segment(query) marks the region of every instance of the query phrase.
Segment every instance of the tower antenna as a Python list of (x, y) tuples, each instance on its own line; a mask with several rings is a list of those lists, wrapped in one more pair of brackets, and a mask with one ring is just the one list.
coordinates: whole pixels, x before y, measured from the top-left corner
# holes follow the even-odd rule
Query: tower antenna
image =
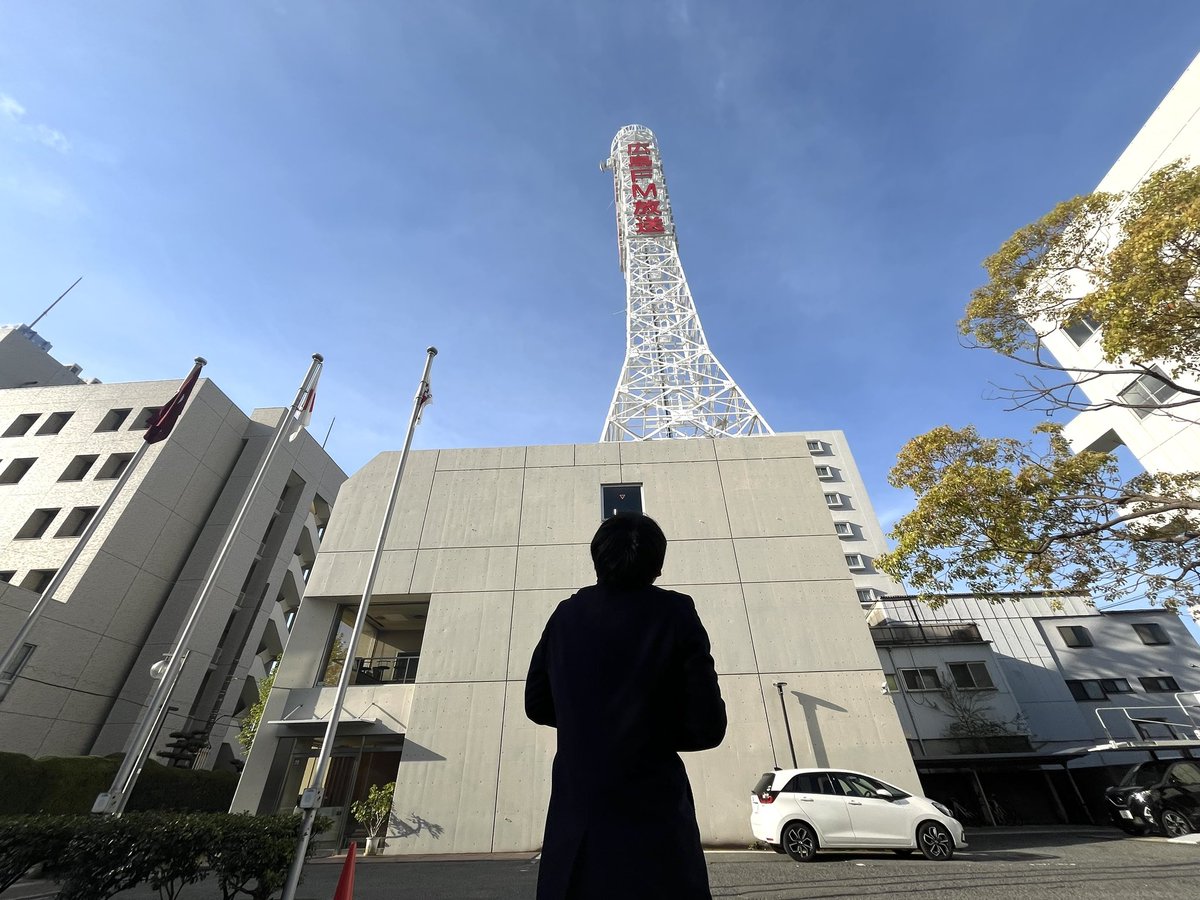
[(642, 125), (628, 125), (619, 130), (613, 141), (610, 156), (600, 167), (613, 171), (620, 266), (626, 278), (628, 348), (601, 437), (601, 441), (642, 440), (697, 437), (727, 437), (774, 434), (771, 428), (710, 350), (681, 265), (659, 149), (654, 134)]
[(52, 303), (28, 326), (31, 330), (36, 326), (38, 322), (48, 314), (82, 279), (81, 275)]

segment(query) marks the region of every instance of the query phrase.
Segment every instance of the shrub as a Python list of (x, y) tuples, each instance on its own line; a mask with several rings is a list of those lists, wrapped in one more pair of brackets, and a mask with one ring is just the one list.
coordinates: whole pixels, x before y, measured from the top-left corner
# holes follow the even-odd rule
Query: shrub
[(64, 816), (24, 816), (0, 819), (0, 892), (4, 891), (36, 866), (42, 864), (52, 868), (59, 863), (71, 838), (80, 824), (80, 818)]

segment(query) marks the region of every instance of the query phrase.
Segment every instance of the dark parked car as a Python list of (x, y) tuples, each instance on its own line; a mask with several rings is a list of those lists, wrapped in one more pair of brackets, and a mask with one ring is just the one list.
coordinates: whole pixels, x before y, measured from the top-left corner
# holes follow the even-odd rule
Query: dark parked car
[(1118, 786), (1106, 788), (1106, 795), (1110, 815), (1114, 823), (1129, 834), (1144, 834), (1150, 831), (1156, 831), (1169, 837), (1176, 837), (1200, 830), (1200, 760), (1156, 760), (1135, 765), (1125, 775)]

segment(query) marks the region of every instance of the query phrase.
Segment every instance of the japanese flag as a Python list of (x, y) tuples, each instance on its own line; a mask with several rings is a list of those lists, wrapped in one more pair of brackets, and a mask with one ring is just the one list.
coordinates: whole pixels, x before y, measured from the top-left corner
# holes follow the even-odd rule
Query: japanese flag
[(317, 384), (320, 374), (319, 368), (305, 396), (297, 417), (297, 426), (288, 440), (294, 440), (302, 430), (310, 424), (315, 403)]
[(415, 422), (419, 424), (424, 410), (427, 405), (432, 402), (432, 395), (430, 381), (423, 381), (419, 389), (418, 396), (418, 410)]

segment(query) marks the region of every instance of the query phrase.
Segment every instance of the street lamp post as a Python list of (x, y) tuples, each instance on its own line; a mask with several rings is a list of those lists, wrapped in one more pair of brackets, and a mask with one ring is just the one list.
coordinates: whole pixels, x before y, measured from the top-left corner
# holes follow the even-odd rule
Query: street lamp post
[(787, 683), (782, 681), (773, 683), (778, 691), (792, 760), (793, 764), (793, 768), (798, 768), (798, 764), (788, 715), (783, 690)]

